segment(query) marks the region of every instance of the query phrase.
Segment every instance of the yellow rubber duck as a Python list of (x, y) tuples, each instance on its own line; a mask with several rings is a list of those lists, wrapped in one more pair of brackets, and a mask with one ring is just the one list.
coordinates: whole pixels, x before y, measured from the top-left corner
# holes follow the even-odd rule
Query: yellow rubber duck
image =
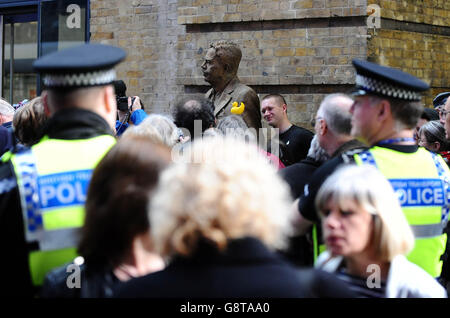
[(242, 102), (241, 101), (239, 108), (238, 106), (238, 102), (233, 102), (232, 104), (231, 113), (237, 115), (239, 115), (243, 113), (245, 108), (245, 104)]

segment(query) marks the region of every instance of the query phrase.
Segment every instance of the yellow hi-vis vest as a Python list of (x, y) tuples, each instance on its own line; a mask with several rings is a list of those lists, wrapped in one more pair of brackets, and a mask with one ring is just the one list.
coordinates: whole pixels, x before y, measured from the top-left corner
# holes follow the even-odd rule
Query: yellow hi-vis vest
[(313, 224), (312, 226), (312, 230), (313, 250), (313, 263), (316, 263), (316, 261), (319, 255), (326, 250), (326, 246), (324, 243), (320, 244), (319, 243), (318, 230), (318, 226), (317, 224)]
[(84, 205), (86, 198), (88, 185), (94, 168), (107, 152), (116, 143), (115, 138), (109, 135), (102, 135), (88, 139), (70, 140), (50, 139), (46, 136), (29, 150), (12, 155), (11, 159), (15, 172), (20, 195), (24, 225), (25, 238), (28, 243), (37, 242), (40, 249), (29, 252), (29, 265), (33, 285), (38, 286), (42, 285), (47, 272), (72, 260), (77, 256), (76, 249), (79, 233), (79, 228), (84, 224)]
[(413, 231), (415, 238), (415, 245), (413, 249), (407, 256), (408, 260), (418, 265), (434, 277), (439, 277), (442, 269), (441, 255), (445, 252), (447, 236), (443, 231), (447, 223), (449, 207), (449, 189), (450, 171), (441, 157), (420, 147), (416, 153), (404, 153), (386, 148), (376, 146), (366, 151), (353, 155), (357, 164), (371, 164), (377, 167), (380, 171), (390, 182), (397, 194), (403, 211)]

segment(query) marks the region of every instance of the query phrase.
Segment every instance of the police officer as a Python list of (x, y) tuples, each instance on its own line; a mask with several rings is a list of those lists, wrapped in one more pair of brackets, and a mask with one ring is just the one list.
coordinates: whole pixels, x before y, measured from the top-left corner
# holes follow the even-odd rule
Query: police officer
[(402, 71), (361, 60), (354, 60), (353, 64), (356, 69), (356, 88), (353, 94), (355, 99), (351, 109), (352, 117), (352, 135), (372, 147), (367, 150), (346, 153), (330, 161), (317, 170), (312, 177), (306, 194), (300, 198), (298, 206), (300, 213), (297, 221), (302, 225), (319, 221), (316, 212), (314, 219), (305, 217), (307, 211), (314, 210), (314, 200), (320, 186), (329, 175), (342, 163), (370, 164), (375, 166), (387, 177), (398, 194), (402, 208), (413, 230), (416, 239), (413, 251), (408, 255), (408, 259), (421, 267), (434, 277), (440, 276), (442, 265), (441, 256), (445, 250), (446, 236), (443, 231), (447, 221), (448, 201), (447, 194), (450, 172), (442, 158), (416, 145), (413, 136), (413, 130), (423, 109), (420, 103), (421, 93), (429, 89), (428, 84)]
[(51, 116), (45, 129), (44, 136), (40, 142), (30, 148), (5, 154), (0, 165), (0, 239), (2, 287), (11, 295), (33, 296), (49, 270), (72, 260), (75, 256), (79, 227), (83, 224), (84, 214), (83, 205), (86, 197), (88, 184), (94, 167), (115, 142), (114, 133), (116, 114), (116, 99), (112, 83), (115, 79), (114, 66), (125, 58), (125, 53), (122, 49), (110, 46), (97, 44), (86, 44), (49, 54), (35, 61), (32, 67), (41, 74), (46, 89), (42, 94), (45, 111)]

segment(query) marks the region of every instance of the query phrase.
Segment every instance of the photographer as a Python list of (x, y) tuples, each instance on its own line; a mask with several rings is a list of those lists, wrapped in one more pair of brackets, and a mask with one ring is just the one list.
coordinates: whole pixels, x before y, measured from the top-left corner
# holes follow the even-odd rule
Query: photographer
[(139, 125), (148, 115), (145, 113), (143, 105), (138, 96), (128, 97), (126, 95), (126, 85), (122, 80), (114, 81), (114, 86), (116, 95), (117, 105), (116, 136), (121, 136), (126, 129), (131, 125)]

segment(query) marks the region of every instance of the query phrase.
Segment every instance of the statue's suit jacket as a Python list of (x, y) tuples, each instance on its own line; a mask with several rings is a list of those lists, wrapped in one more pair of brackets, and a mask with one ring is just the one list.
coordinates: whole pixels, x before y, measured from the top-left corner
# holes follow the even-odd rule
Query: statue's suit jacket
[(223, 92), (220, 96), (215, 98), (215, 92), (212, 87), (204, 96), (213, 102), (215, 107), (214, 114), (217, 119), (230, 115), (233, 102), (238, 102), (238, 106), (242, 101), (245, 106), (242, 116), (248, 127), (257, 129), (258, 134), (258, 129), (262, 127), (261, 122), (260, 102), (258, 96), (252, 88), (241, 83), (237, 77), (234, 77), (225, 88)]

